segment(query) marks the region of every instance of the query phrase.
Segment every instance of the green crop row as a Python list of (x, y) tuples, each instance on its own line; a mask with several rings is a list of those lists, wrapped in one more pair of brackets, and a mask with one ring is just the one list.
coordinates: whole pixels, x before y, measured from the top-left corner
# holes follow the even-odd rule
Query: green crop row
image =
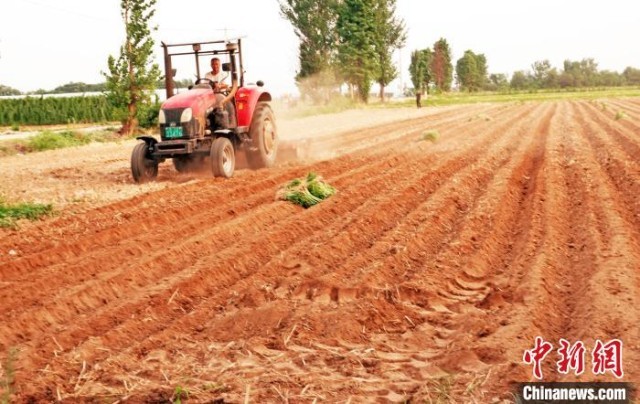
[(86, 123), (117, 121), (119, 118), (116, 110), (107, 100), (105, 96), (86, 96), (82, 97), (30, 97), (11, 99), (0, 99), (0, 126), (21, 125), (46, 125), (53, 124)]

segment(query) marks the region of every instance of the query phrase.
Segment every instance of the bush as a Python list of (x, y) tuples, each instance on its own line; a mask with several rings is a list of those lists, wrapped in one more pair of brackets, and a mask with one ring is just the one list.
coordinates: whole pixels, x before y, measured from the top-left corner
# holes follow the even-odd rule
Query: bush
[(152, 128), (158, 126), (158, 120), (159, 112), (161, 104), (157, 99), (156, 102), (148, 104), (143, 104), (139, 106), (138, 113), (138, 118), (140, 127), (145, 128)]
[(84, 135), (81, 133), (68, 131), (56, 133), (45, 131), (29, 139), (25, 147), (30, 151), (41, 151), (61, 148), (84, 145), (90, 143), (92, 140), (90, 136)]

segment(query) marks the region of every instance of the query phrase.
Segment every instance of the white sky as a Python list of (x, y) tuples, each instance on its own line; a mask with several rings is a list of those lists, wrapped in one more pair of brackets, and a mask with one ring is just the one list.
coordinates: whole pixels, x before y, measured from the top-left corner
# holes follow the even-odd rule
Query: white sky
[[(553, 0), (522, 1), (492, 0), (450, 0), (439, 3), (415, 0), (398, 0), (398, 14), (407, 22), (408, 40), (405, 49), (397, 56), (407, 85), (410, 50), (431, 46), (440, 36), (447, 39), (453, 51), (454, 63), (467, 48), (487, 56), (490, 72), (509, 74), (516, 70), (527, 70), (535, 60), (549, 59), (553, 65), (560, 68), (564, 59), (579, 60), (586, 57), (594, 57), (601, 68), (621, 71), (627, 66), (640, 67), (640, 0), (579, 1)], [(94, 83), (103, 81), (100, 71), (105, 70), (108, 54), (117, 55), (124, 35), (118, 0), (0, 0), (0, 83), (26, 92), (41, 88), (50, 89), (71, 81)], [(243, 41), (246, 77), (250, 81), (262, 79), (274, 94), (296, 92), (294, 77), (298, 67), (297, 40), (289, 23), (280, 17), (277, 0), (157, 0), (155, 22), (159, 30), (153, 34), (157, 44), (157, 61), (162, 67), (160, 40), (170, 43), (225, 38), (225, 27), (229, 36), (242, 35), (247, 37)], [(179, 66), (177, 78), (192, 77), (189, 68)], [(397, 81), (391, 89), (400, 87)]]

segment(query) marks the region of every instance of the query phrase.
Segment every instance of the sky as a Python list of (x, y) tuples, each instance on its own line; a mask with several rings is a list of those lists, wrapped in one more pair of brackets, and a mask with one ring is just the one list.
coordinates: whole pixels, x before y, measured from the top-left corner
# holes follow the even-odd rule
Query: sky
[[(589, 57), (595, 59), (601, 69), (621, 71), (628, 66), (640, 67), (640, 0), (581, 1), (553, 0), (520, 1), (516, 0), (450, 0), (436, 3), (417, 0), (397, 0), (397, 13), (406, 23), (408, 34), (406, 46), (394, 55), (403, 75), (389, 87), (395, 91), (409, 84), (408, 69), (411, 50), (429, 47), (441, 37), (446, 38), (452, 50), (454, 63), (468, 48), (487, 57), (490, 73), (510, 74), (517, 70), (528, 70), (534, 61), (547, 59), (559, 69), (565, 59), (578, 60)], [(108, 55), (117, 55), (125, 34), (120, 12), (120, 0), (0, 0), (0, 83), (23, 91), (48, 90), (69, 82), (95, 83), (104, 81), (100, 71), (105, 71)], [(298, 67), (298, 43), (290, 24), (281, 17), (277, 0), (157, 0), (154, 23), (159, 28), (153, 34), (156, 44), (156, 61), (162, 66), (160, 41), (171, 43), (212, 40), (242, 36), (244, 64), (248, 81), (264, 80), (266, 88), (276, 95), (296, 93), (295, 76)], [(194, 69), (186, 60), (184, 65), (179, 64), (177, 78), (192, 78)]]

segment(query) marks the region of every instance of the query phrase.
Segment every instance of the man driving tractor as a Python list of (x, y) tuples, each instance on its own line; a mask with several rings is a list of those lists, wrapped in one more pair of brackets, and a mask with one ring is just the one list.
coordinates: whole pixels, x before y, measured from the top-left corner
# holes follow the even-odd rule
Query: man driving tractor
[(224, 103), (225, 95), (229, 90), (230, 86), (224, 81), (228, 79), (229, 74), (221, 69), (221, 60), (217, 57), (213, 57), (210, 62), (212, 70), (206, 73), (204, 78), (209, 81), (215, 93), (216, 102), (218, 106), (224, 107), (228, 115), (228, 121), (229, 127), (236, 127), (235, 110), (233, 102), (231, 101)]
[(213, 82), (217, 83), (219, 90), (224, 90), (228, 89), (229, 85), (224, 82), (228, 77), (228, 73), (221, 70), (221, 62), (219, 58), (215, 57), (211, 59), (211, 65), (212, 71), (206, 73), (205, 78)]

